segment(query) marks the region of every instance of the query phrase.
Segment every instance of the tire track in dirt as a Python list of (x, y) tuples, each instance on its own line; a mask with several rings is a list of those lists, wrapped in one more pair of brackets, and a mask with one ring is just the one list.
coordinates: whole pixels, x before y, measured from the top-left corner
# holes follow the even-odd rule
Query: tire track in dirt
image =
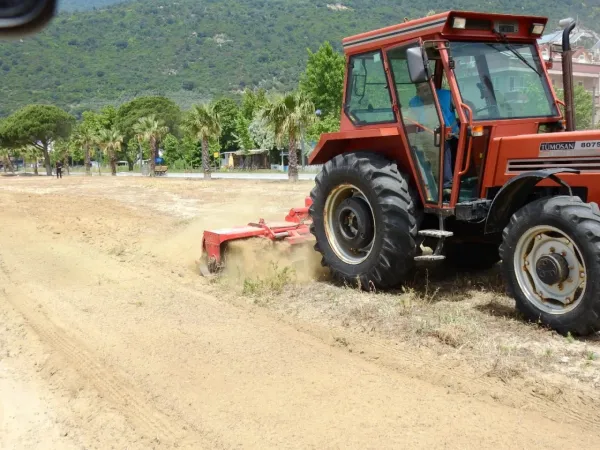
[(572, 398), (564, 397), (560, 400), (566, 402), (558, 405), (534, 390), (530, 388), (516, 390), (514, 386), (510, 386), (500, 380), (491, 378), (484, 374), (477, 377), (467, 376), (458, 368), (450, 370), (444, 364), (432, 359), (425, 359), (418, 353), (398, 349), (397, 345), (356, 333), (337, 328), (328, 332), (316, 331), (315, 327), (305, 326), (297, 329), (319, 338), (331, 340), (332, 335), (343, 338), (354, 347), (353, 351), (363, 352), (364, 356), (377, 358), (378, 363), (390, 367), (403, 370), (401, 372), (437, 385), (447, 386), (456, 391), (471, 396), (475, 395), (491, 397), (495, 401), (510, 407), (525, 408), (539, 412), (551, 420), (567, 422), (579, 425), (584, 424), (589, 430), (597, 430), (600, 425), (600, 409), (592, 400), (586, 401), (581, 397), (581, 404), (575, 404)]
[[(590, 430), (597, 430), (600, 425), (600, 406), (591, 398), (567, 395), (562, 396), (558, 405), (536, 390), (537, 385), (515, 386), (493, 377), (489, 377), (484, 373), (480, 375), (469, 373), (459, 367), (448, 368), (443, 362), (405, 348), (399, 348), (398, 343), (379, 337), (373, 337), (337, 326), (324, 326), (297, 320), (283, 314), (260, 308), (262, 314), (268, 315), (290, 326), (299, 332), (313, 337), (329, 345), (349, 347), (355, 355), (378, 365), (383, 366), (411, 377), (439, 386), (444, 386), (458, 393), (471, 397), (478, 397), (488, 402), (499, 403), (512, 408), (532, 410), (542, 414), (551, 420), (581, 425)], [(256, 308), (232, 296), (229, 301), (246, 310)]]
[[(68, 370), (61, 370), (60, 376), (55, 374), (57, 367), (64, 367), (62, 356), (55, 352), (49, 354), (47, 347), (27, 324), (25, 318), (5, 299), (4, 290), (0, 286), (0, 370), (0, 448), (21, 449), (53, 448), (70, 449), (94, 448), (94, 440), (89, 438), (85, 432), (100, 426), (104, 429), (110, 429), (107, 424), (122, 432), (115, 440), (124, 445), (127, 428), (99, 406), (100, 401), (92, 397), (83, 415), (79, 407), (82, 396), (97, 394), (82, 388), (77, 384), (78, 389), (73, 389), (73, 384), (68, 384), (75, 372)], [(82, 420), (82, 425), (74, 427), (73, 422), (78, 419)], [(132, 445), (131, 449), (146, 449), (139, 446)], [(0, 272), (0, 282), (4, 279)], [(101, 431), (97, 435), (103, 435)]]
[[(0, 271), (7, 282), (2, 284), (9, 287), (2, 289), (5, 298), (12, 307), (25, 318), (26, 322), (43, 341), (61, 354), (69, 364), (85, 381), (89, 381), (101, 397), (109, 401), (135, 428), (141, 438), (148, 441), (153, 446), (164, 445), (168, 448), (208, 448), (215, 449), (225, 448), (217, 436), (209, 436), (208, 430), (203, 430), (199, 426), (178, 420), (176, 425), (167, 415), (146, 401), (143, 396), (132, 384), (101, 365), (93, 355), (82, 343), (55, 324), (44, 314), (36, 309), (36, 303), (28, 296), (16, 288), (10, 278), (10, 274), (0, 254)], [(195, 431), (192, 437), (185, 429)], [(196, 440), (201, 436), (207, 439)]]

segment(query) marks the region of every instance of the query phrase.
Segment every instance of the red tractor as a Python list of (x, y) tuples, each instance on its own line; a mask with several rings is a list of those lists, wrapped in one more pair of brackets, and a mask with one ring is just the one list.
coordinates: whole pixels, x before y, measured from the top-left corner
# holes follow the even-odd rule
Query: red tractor
[(299, 243), (312, 238), (323, 262), (338, 280), (384, 289), (401, 285), (419, 260), (440, 261), (453, 267), (486, 269), (501, 261), (508, 289), (525, 317), (563, 332), (584, 335), (600, 330), (600, 211), (596, 203), (600, 200), (600, 131), (576, 131), (574, 122), (570, 34), (576, 23), (565, 24), (562, 48), (552, 50), (562, 54), (565, 102), (558, 99), (547, 74), (553, 60), (545, 62), (537, 42), (546, 27), (547, 18), (451, 11), (343, 39), (347, 63), (340, 132), (323, 134), (308, 163), (324, 164), (304, 209), (292, 210), (291, 219), (273, 229), (263, 222), (245, 227), (243, 236), (234, 229), (206, 233), (203, 245), (210, 268), (217, 268), (225, 242), (250, 235)]

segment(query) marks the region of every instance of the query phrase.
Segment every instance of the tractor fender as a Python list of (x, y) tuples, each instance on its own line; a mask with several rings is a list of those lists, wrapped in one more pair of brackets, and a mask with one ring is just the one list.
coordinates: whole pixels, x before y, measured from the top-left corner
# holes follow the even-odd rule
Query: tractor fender
[(389, 159), (398, 161), (406, 158), (406, 152), (403, 152), (402, 136), (398, 127), (385, 127), (327, 133), (322, 134), (319, 141), (309, 157), (308, 163), (311, 165), (318, 165), (323, 164), (342, 153), (367, 150), (383, 154)]
[(525, 204), (528, 196), (536, 185), (541, 181), (549, 178), (561, 185), (568, 187), (566, 183), (555, 175), (559, 173), (568, 173), (579, 174), (579, 170), (567, 168), (555, 168), (553, 169), (546, 169), (521, 173), (521, 174), (511, 179), (502, 187), (493, 200), (486, 219), (485, 228), (485, 234), (500, 232), (508, 222), (513, 214)]

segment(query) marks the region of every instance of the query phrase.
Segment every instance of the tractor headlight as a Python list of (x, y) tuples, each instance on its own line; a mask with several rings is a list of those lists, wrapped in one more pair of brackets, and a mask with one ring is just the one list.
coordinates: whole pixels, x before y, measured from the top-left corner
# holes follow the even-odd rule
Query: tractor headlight
[(534, 23), (531, 28), (531, 34), (538, 35), (542, 35), (544, 31), (545, 27), (545, 25), (543, 24)]
[(466, 18), (456, 17), (454, 17), (453, 20), (453, 28), (461, 29), (465, 29), (466, 27)]

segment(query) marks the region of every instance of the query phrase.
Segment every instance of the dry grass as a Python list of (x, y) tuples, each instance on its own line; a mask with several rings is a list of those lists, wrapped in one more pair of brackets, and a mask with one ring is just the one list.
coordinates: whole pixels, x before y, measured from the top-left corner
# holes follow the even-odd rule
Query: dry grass
[[(293, 269), (280, 259), (269, 276), (244, 278), (233, 283), (230, 277), (225, 283), (233, 294), (250, 295), (255, 303), (281, 313), (332, 328), (340, 327), (355, 333), (366, 333), (405, 343), (416, 348), (426, 348), (450, 363), (468, 365), (478, 376), (491, 377), (506, 382), (518, 380), (534, 382), (536, 394), (551, 400), (559, 398), (566, 386), (585, 385), (591, 388), (600, 387), (600, 345), (596, 337), (581, 339), (561, 336), (552, 331), (524, 321), (515, 310), (514, 301), (506, 296), (500, 266), (485, 272), (466, 273), (434, 266), (418, 268), (413, 279), (398, 291), (388, 292), (363, 291), (354, 287), (337, 285), (328, 279), (320, 280), (295, 277)], [(344, 346), (351, 346), (343, 337), (344, 341)]]

